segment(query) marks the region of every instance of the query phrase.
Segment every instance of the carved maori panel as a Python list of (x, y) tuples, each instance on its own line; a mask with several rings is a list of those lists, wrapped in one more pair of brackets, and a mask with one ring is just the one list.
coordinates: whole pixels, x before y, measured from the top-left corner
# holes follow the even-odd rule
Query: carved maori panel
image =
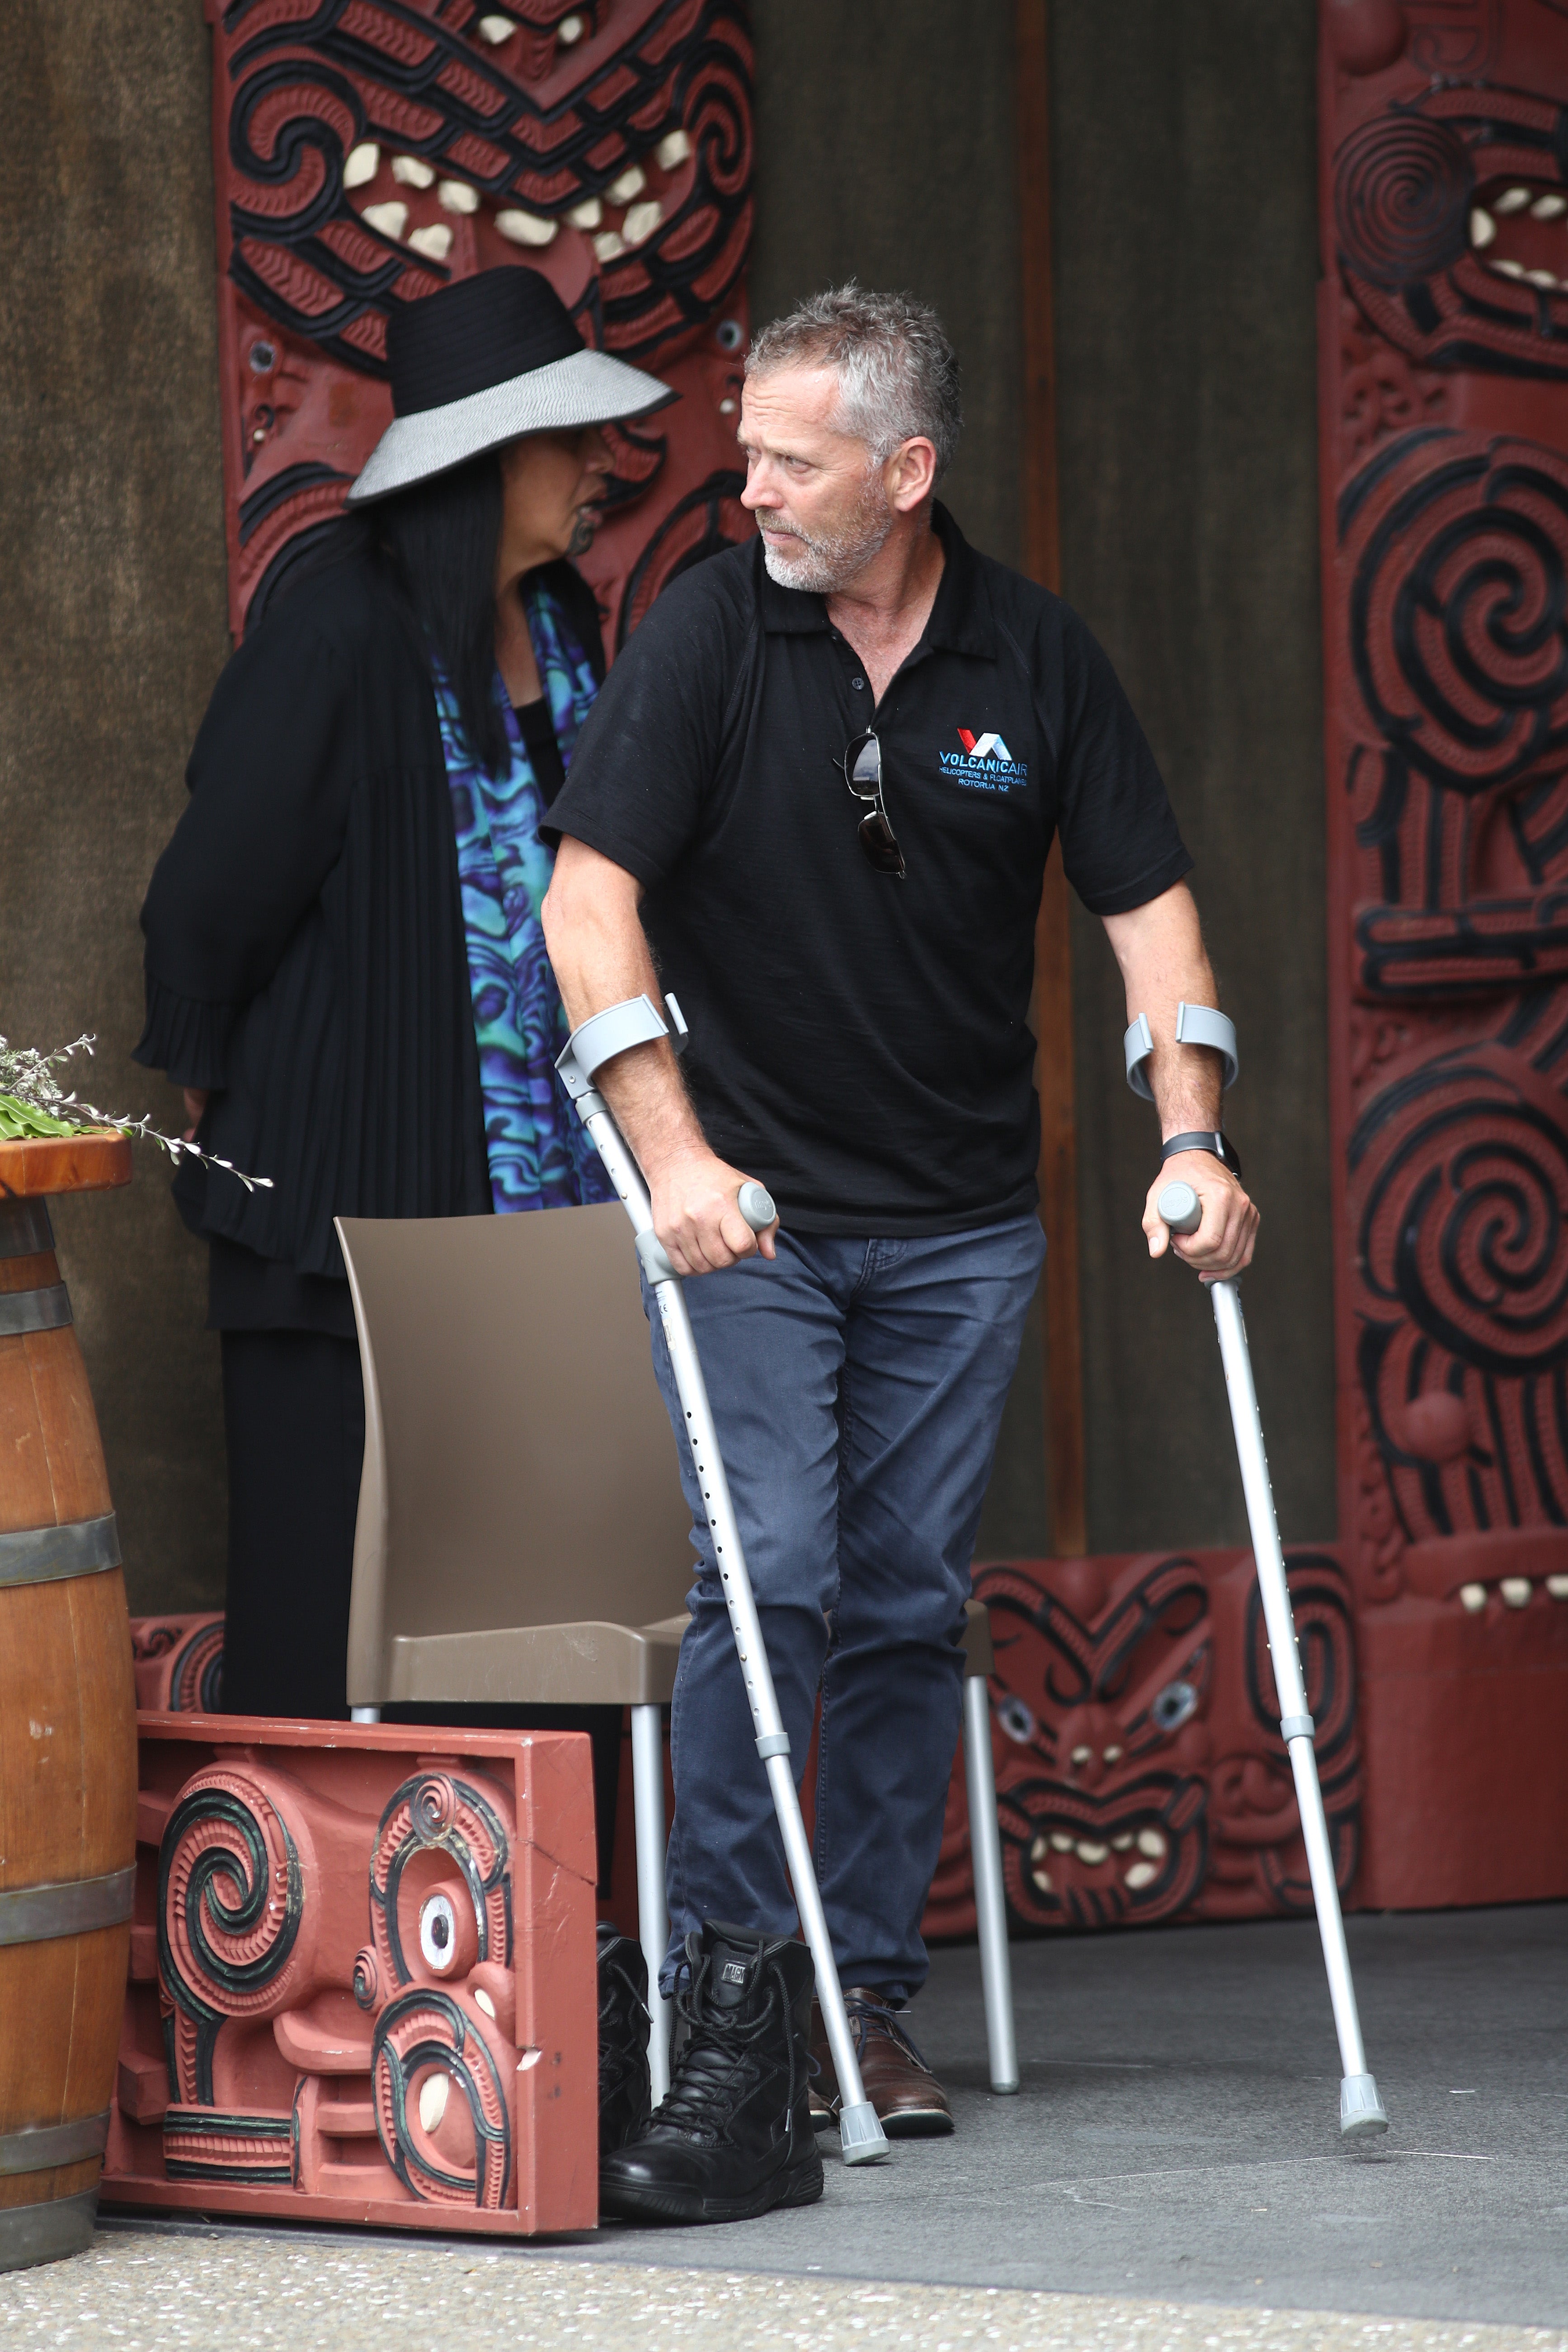
[(751, 48), (741, 0), (205, 0), (213, 32), (221, 381), (231, 625), (237, 636), (331, 519), (390, 417), (384, 341), (392, 310), (474, 270), (511, 263), (542, 270), (567, 302), (587, 340), (665, 377), (681, 397), (655, 418), (611, 436), (616, 460), (605, 520), (584, 568), (599, 592), (611, 655), (666, 580), (707, 551), (746, 534), (733, 435), (747, 324), (743, 278), (751, 232)]
[(243, 1718), (144, 1715), (141, 1719), (137, 1904), (118, 2090), (102, 2189), (105, 2200), (520, 2233), (592, 2226), (596, 2217), (597, 2105), (593, 1804), (587, 1740), (562, 1734), (451, 1734), (423, 1728), (278, 1725)]
[[(1215, 1551), (979, 1567), (974, 1589), (990, 1611), (996, 1664), (990, 1686), (1005, 1890), (1014, 1931), (1087, 1928), (1194, 1919), (1311, 1914), (1311, 1895), (1250, 1552)], [(1357, 1710), (1356, 1651), (1349, 1583), (1329, 1553), (1292, 1552), (1288, 1569), (1339, 1884), (1347, 1890), (1357, 1869), (1363, 1785)], [(949, 1797), (941, 1860), (924, 1924), (927, 1935), (969, 1934), (975, 1926), (962, 1748)]]
[[(1516, 1673), (1509, 1621), (1527, 1612), (1539, 1665), (1568, 1669), (1568, 11), (1526, 0), (1324, 0), (1321, 97), (1323, 260), (1321, 439), (1342, 1539), (1362, 1611), (1369, 1667), (1368, 1900), (1479, 1900), (1462, 1836), (1414, 1870), (1401, 1830), (1427, 1761), (1395, 1736), (1394, 1716), (1441, 1660), (1451, 1742), (1461, 1745), (1479, 1696), (1468, 1678)], [(1511, 1738), (1477, 1738), (1466, 1806), (1494, 1819), (1510, 1810), (1505, 1789), (1542, 1766), (1567, 1800), (1560, 1738), (1533, 1754), (1563, 1684), (1552, 1675), (1516, 1687)], [(1568, 1864), (1520, 1857), (1516, 1895), (1568, 1891)]]

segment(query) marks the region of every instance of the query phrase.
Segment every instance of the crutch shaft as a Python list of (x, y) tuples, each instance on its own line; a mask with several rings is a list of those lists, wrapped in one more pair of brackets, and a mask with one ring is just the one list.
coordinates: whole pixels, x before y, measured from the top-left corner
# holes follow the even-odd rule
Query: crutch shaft
[(654, 1236), (651, 1203), (642, 1174), (603, 1098), (590, 1093), (579, 1100), (578, 1108), (639, 1237), (639, 1253), (654, 1290), (753, 1722), (759, 1753), (764, 1762), (798, 1911), (814, 1959), (818, 2002), (840, 2092), (840, 2128), (844, 2157), (848, 2164), (873, 2160), (888, 2153), (887, 2138), (865, 2095), (800, 1810), (790, 1756), (699, 1357), (679, 1280), (671, 1274)]

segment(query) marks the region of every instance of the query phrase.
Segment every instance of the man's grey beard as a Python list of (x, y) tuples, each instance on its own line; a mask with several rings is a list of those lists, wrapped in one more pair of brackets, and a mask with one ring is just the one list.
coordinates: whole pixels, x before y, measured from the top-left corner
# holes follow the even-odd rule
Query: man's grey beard
[(891, 531), (894, 518), (877, 482), (868, 487), (859, 505), (837, 532), (813, 540), (794, 525), (799, 551), (783, 552), (764, 541), (764, 562), (769, 576), (776, 584), (808, 593), (831, 595), (844, 587), (877, 556)]

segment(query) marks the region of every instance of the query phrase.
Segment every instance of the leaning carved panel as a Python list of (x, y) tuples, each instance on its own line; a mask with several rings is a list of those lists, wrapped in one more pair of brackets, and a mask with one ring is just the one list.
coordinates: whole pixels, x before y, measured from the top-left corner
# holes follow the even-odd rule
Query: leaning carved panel
[(137, 1907), (128, 2000), (103, 2195), (111, 2201), (520, 2233), (591, 2226), (596, 2218), (596, 2008), (592, 1782), (587, 1740), (561, 1734), (477, 1734), (145, 1714), (141, 1720)]

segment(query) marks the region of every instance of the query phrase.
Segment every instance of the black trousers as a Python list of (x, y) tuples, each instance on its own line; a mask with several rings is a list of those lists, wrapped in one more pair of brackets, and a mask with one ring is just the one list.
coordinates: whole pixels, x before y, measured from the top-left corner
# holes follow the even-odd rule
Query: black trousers
[[(357, 1343), (305, 1330), (224, 1331), (220, 1337), (229, 1480), (228, 1559), (222, 1704), (227, 1713), (338, 1719), (346, 1718), (346, 1654), (354, 1534), (364, 1442), (363, 1394)], [(386, 1721), (440, 1723), (458, 1728), (554, 1728), (586, 1732), (593, 1740), (600, 1885), (607, 1885), (614, 1837), (622, 1727), (621, 1709), (610, 1707), (451, 1706), (432, 1713), (428, 1706), (397, 1706), (384, 1709)]]

